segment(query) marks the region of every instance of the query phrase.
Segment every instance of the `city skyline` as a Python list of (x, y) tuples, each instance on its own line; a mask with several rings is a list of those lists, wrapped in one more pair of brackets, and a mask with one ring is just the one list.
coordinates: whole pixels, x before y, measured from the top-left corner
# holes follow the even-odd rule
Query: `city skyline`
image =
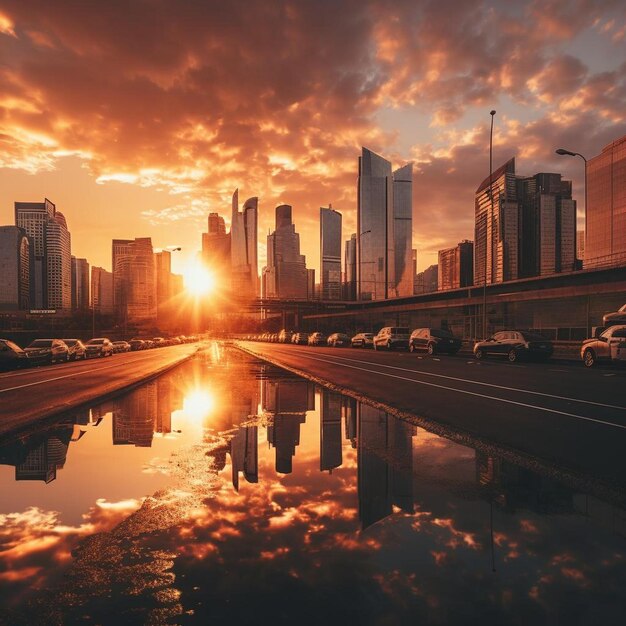
[[(580, 219), (584, 211), (582, 164), (553, 154), (560, 145), (586, 155), (599, 153), (604, 146), (626, 133), (624, 82), (624, 21), (617, 2), (587, 2), (538, 6), (530, 1), (510, 8), (492, 3), (452, 3), (458, 20), (446, 20), (450, 8), (423, 3), (397, 5), (394, 19), (366, 1), (356, 11), (345, 2), (336, 6), (339, 18), (331, 23), (309, 3), (268, 13), (257, 5), (232, 9), (231, 29), (220, 29), (223, 17), (208, 5), (160, 15), (146, 27), (142, 8), (126, 17), (126, 28), (133, 41), (161, 42), (174, 52), (166, 58), (152, 44), (130, 50), (117, 35), (113, 9), (100, 10), (97, 20), (89, 9), (71, 17), (62, 2), (53, 12), (44, 2), (36, 12), (10, 1), (3, 3), (0, 37), (6, 68), (2, 98), (4, 155), (0, 170), (0, 223), (8, 224), (13, 200), (53, 197), (72, 226), (74, 255), (109, 270), (107, 245), (88, 241), (96, 228), (104, 240), (151, 235), (156, 249), (178, 244), (184, 251), (173, 259), (173, 270), (180, 273), (197, 247), (195, 235), (210, 212), (225, 212), (233, 188), (243, 183), (261, 198), (259, 232), (268, 232), (273, 206), (290, 203), (303, 237), (303, 252), (312, 267), (319, 267), (316, 214), (320, 204), (330, 202), (344, 214), (344, 232), (354, 232), (356, 200), (352, 159), (359, 145), (366, 145), (397, 163), (414, 161), (414, 209), (423, 221), (413, 229), (419, 271), (436, 262), (437, 251), (454, 245), (471, 233), (471, 216), (461, 206), (471, 205), (475, 182), (487, 176), (488, 109), (495, 107), (494, 162), (513, 155), (524, 160), (526, 171), (558, 171), (571, 181)], [(271, 33), (292, 27), (303, 47), (277, 59), (274, 46), (253, 31), (259, 21), (267, 22)], [(236, 113), (222, 108), (226, 102), (240, 101), (242, 85), (272, 94), (270, 101), (250, 101)], [(226, 32), (254, 50), (255, 63), (244, 66), (225, 44)], [(201, 26), (183, 44), (176, 33), (188, 20)], [(200, 32), (213, 34), (219, 53), (206, 54)], [(56, 72), (62, 72), (72, 97), (56, 93)], [(301, 56), (312, 45), (311, 32), (329, 35), (315, 38), (316, 55)], [(514, 27), (519, 18), (534, 26), (526, 31)], [(90, 68), (97, 68), (102, 81), (94, 85)], [(264, 245), (259, 246), (259, 268), (265, 263)], [(337, 66), (317, 59), (343, 59)]]

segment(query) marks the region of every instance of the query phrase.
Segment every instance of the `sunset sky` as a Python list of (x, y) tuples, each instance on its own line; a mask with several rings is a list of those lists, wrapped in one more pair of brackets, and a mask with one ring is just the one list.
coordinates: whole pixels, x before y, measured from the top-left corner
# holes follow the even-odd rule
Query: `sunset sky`
[(355, 230), (357, 158), (362, 144), (392, 160), (394, 167), (414, 161), (414, 239), (420, 270), (436, 261), (437, 250), (473, 236), (473, 190), (489, 174), (488, 139), (489, 110), (495, 108), (494, 167), (515, 155), (519, 174), (559, 170), (572, 180), (581, 216), (583, 171), (581, 160), (555, 156), (554, 149), (562, 146), (593, 157), (607, 143), (626, 134), (626, 3), (622, 0), (554, 0), (482, 2), (475, 0), (356, 0), (136, 1), (0, 0), (0, 224), (13, 224), (13, 202), (52, 200), (65, 215), (72, 234), (72, 253), (110, 270), (112, 237), (152, 236), (155, 247), (182, 246), (173, 268), (180, 272), (200, 247), (208, 213), (215, 210), (230, 220), (230, 197), (237, 186), (242, 200), (255, 195), (260, 198), (260, 264), (265, 261), (265, 238), (278, 203), (291, 203), (309, 267), (319, 268), (319, 207), (330, 204), (344, 214), (344, 240)]

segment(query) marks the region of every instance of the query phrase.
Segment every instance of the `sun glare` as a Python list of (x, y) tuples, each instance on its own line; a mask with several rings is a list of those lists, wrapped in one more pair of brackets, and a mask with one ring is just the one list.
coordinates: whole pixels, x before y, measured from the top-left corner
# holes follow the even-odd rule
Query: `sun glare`
[(199, 264), (194, 264), (185, 272), (184, 277), (186, 291), (193, 295), (198, 296), (206, 295), (212, 292), (215, 287), (215, 280), (214, 276)]
[(184, 398), (183, 403), (183, 410), (188, 416), (194, 419), (200, 419), (209, 415), (213, 410), (215, 406), (215, 398), (209, 391), (202, 389), (195, 389)]

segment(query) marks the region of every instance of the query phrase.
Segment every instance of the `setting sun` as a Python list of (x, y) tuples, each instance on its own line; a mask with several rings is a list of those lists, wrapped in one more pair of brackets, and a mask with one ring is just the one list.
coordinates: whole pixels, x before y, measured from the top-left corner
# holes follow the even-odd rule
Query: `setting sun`
[(215, 277), (201, 265), (196, 263), (188, 268), (184, 275), (184, 282), (186, 291), (195, 296), (200, 296), (210, 294), (215, 288), (216, 284)]

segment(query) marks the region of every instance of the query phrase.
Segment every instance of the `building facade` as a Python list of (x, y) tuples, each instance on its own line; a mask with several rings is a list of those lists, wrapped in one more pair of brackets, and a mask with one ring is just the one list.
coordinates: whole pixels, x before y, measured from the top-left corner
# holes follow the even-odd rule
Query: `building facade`
[(263, 271), (263, 296), (269, 298), (300, 299), (308, 299), (308, 277), (305, 259), (304, 255), (300, 254), (300, 241), (299, 236), (292, 221), (292, 207), (288, 205), (281, 205), (276, 208), (276, 228), (267, 238), (267, 265)]
[(439, 251), (438, 256), (438, 290), (447, 290), (470, 286), (473, 284), (473, 242), (465, 240), (454, 247)]
[(125, 322), (142, 323), (154, 322), (157, 314), (156, 293), (155, 266), (151, 238), (137, 238), (133, 240), (112, 240), (112, 257), (114, 292), (114, 307), (119, 319)]
[(590, 159), (587, 164), (587, 193), (585, 255), (584, 268), (603, 267), (616, 267), (626, 265), (626, 135), (605, 147), (600, 154)]
[(62, 213), (56, 211), (52, 219), (48, 221), (46, 232), (46, 261), (47, 293), (47, 308), (54, 309), (68, 310), (72, 308), (72, 274), (71, 251), (71, 238), (65, 218)]
[(415, 278), (414, 291), (415, 294), (430, 293), (438, 290), (438, 265), (431, 265), (423, 271), (417, 274)]
[(412, 193), (412, 164), (408, 164), (393, 172), (393, 197), (394, 231), (395, 286), (393, 295), (397, 297), (412, 295), (414, 275), (412, 269), (412, 218), (413, 214)]
[(342, 215), (330, 206), (328, 208), (320, 207), (320, 281), (321, 297), (325, 300), (340, 300), (342, 296), (341, 273)]
[(228, 281), (228, 289), (230, 287), (231, 249), (230, 234), (226, 233), (226, 230), (224, 218), (215, 213), (210, 213), (208, 217), (208, 233), (202, 233), (202, 257), (203, 263), (207, 270), (217, 278), (223, 289)]
[(91, 267), (91, 301), (94, 311), (102, 315), (111, 315), (114, 311), (114, 301), (113, 274), (100, 267)]
[(345, 268), (344, 291), (343, 296), (344, 300), (356, 300), (357, 294), (357, 236), (356, 233), (351, 235), (351, 238), (345, 242), (345, 254), (344, 258)]
[(71, 281), (72, 309), (75, 310), (85, 311), (89, 308), (90, 284), (89, 264), (85, 258), (77, 258), (71, 255)]
[(0, 226), (0, 310), (28, 310), (30, 305), (31, 242), (24, 229), (14, 226)]

